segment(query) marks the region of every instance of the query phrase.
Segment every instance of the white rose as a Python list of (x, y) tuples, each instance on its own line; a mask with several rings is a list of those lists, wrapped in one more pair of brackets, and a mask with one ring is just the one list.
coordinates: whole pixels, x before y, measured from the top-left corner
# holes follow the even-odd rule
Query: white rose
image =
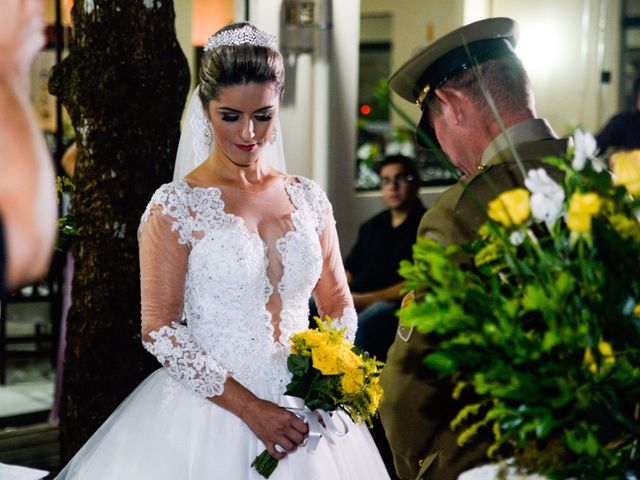
[(597, 143), (593, 135), (589, 132), (584, 132), (580, 129), (577, 129), (573, 135), (573, 139), (575, 147), (574, 153), (574, 157), (572, 161), (572, 167), (578, 171), (582, 171), (588, 159), (591, 163), (592, 167), (594, 171), (599, 172), (603, 170), (604, 166), (596, 157)]
[(561, 186), (550, 177), (544, 169), (540, 168), (538, 169), (529, 170), (527, 177), (525, 180), (525, 185), (531, 193), (530, 204), (532, 215), (535, 221), (540, 222), (544, 222), (550, 230), (561, 214), (565, 197), (565, 193)]

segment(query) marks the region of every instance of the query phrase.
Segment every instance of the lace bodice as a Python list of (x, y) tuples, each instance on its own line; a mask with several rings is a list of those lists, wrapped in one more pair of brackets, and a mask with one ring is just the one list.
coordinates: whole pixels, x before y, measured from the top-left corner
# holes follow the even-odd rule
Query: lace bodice
[(344, 323), (352, 339), (355, 333), (356, 318), (342, 266), (331, 206), (322, 190), (311, 180), (289, 177), (282, 184), (269, 191), (251, 194), (217, 188), (191, 187), (182, 180), (164, 185), (154, 194), (142, 218), (140, 231), (143, 343), (175, 377), (204, 398), (221, 394), (228, 374), (249, 389), (257, 382), (267, 379), (273, 399), (282, 394), (290, 378), (286, 365), (290, 335), (308, 327), (308, 301), (313, 291), (320, 311)]

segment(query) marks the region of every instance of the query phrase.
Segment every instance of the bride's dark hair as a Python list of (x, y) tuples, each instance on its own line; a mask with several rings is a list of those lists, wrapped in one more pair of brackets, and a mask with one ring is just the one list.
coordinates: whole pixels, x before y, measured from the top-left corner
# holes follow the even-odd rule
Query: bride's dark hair
[[(240, 45), (222, 45), (206, 50), (202, 58), (199, 75), (200, 79), (200, 97), (206, 112), (209, 102), (213, 99), (217, 99), (221, 88), (231, 86), (246, 84), (252, 82), (260, 84), (271, 83), (278, 94), (282, 96), (284, 85), (284, 63), (281, 55), (277, 50), (264, 46), (244, 44)], [(255, 26), (247, 22), (241, 22), (228, 25), (217, 32), (213, 37), (214, 38), (223, 32), (228, 32), (247, 27), (262, 34)]]

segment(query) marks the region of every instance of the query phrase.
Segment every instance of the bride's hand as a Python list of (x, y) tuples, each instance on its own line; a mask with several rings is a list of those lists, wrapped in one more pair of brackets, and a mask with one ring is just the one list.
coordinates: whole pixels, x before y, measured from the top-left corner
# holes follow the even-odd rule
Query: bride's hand
[[(293, 451), (304, 439), (308, 432), (308, 426), (293, 413), (273, 403), (259, 398), (239, 383), (229, 376), (225, 384), (224, 394), (210, 398), (211, 401), (231, 411), (244, 421), (259, 439), (264, 443), (269, 454), (278, 459), (284, 458), (287, 452)], [(277, 444), (280, 449), (275, 449)]]
[[(243, 419), (260, 440), (265, 444), (266, 448), (270, 455), (277, 459), (281, 459), (285, 457), (287, 453), (296, 449), (303, 441), (308, 432), (308, 426), (302, 420), (292, 413), (285, 409), (278, 406), (271, 402), (259, 399), (256, 399), (246, 413)], [(280, 450), (275, 446), (281, 446)]]

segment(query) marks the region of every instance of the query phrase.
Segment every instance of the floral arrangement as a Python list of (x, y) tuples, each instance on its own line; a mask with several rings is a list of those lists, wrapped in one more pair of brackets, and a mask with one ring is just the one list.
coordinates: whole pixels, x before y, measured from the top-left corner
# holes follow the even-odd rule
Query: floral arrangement
[[(333, 412), (339, 409), (345, 412), (354, 422), (371, 424), (371, 420), (377, 413), (378, 405), (383, 393), (379, 380), (382, 363), (362, 352), (344, 338), (346, 329), (337, 329), (332, 325), (330, 317), (326, 317), (325, 322), (316, 317), (318, 328), (305, 330), (292, 336), (290, 340), (292, 345), (287, 364), (293, 378), (288, 385), (285, 395), (304, 401), (304, 410), (315, 417), (316, 411), (327, 424), (329, 420), (324, 412)], [(263, 477), (268, 478), (277, 467), (278, 461), (265, 450), (251, 463)]]
[(437, 347), (423, 361), (453, 383), (454, 398), (471, 391), (475, 400), (464, 407), (450, 425), (461, 429), (458, 442), (463, 445), (482, 429), (492, 432), (494, 441), (487, 454), (496, 461), (512, 457), (519, 469), (553, 478), (599, 479), (624, 477), (630, 472), (640, 472), (640, 218), (640, 151), (616, 153), (609, 160), (612, 171), (596, 156), (593, 136), (577, 131), (566, 158), (546, 158), (549, 168), (528, 171), (522, 187), (502, 193), (488, 205), (488, 221), (479, 229), (478, 239), (467, 245), (445, 247), (424, 238), (414, 248), (414, 263), (402, 262), (401, 273), (407, 280), (407, 288), (418, 292), (417, 299), (400, 312), (401, 321), (437, 339)]

